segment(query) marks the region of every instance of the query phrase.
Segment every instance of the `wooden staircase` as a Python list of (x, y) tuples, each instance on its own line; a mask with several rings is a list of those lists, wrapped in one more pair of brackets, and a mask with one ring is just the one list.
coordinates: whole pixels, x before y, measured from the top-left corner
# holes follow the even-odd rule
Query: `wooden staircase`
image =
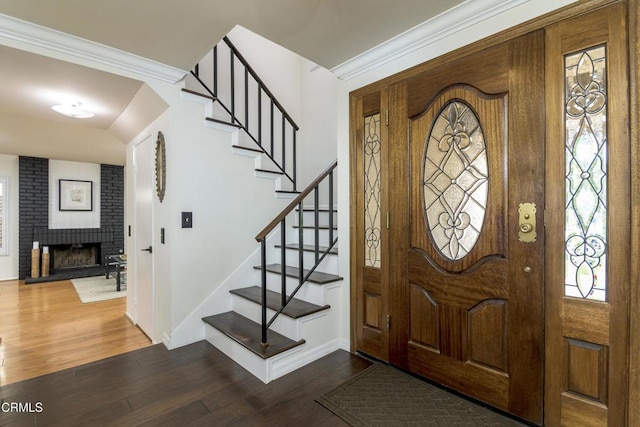
[[(254, 173), (256, 177), (275, 180), (276, 197), (294, 199), (256, 238), (260, 245), (260, 264), (254, 266), (254, 283), (242, 282), (251, 276), (251, 264), (244, 263), (239, 269), (244, 275), (233, 276), (208, 298), (218, 300), (213, 314), (202, 317), (207, 340), (261, 380), (266, 383), (342, 347), (341, 339), (325, 331), (337, 329), (341, 313), (332, 313), (329, 302), (332, 289), (340, 287), (342, 279), (338, 274), (336, 213), (334, 172), (337, 162), (331, 165), (303, 191), (296, 189), (296, 134), (298, 127), (231, 42), (226, 38), (198, 64), (185, 81), (182, 97), (205, 105), (205, 126), (229, 133), (233, 154), (254, 158)], [(230, 59), (229, 64), (222, 66), (223, 57)], [(198, 318), (207, 312), (202, 309)], [(236, 75), (236, 66), (242, 70)]]
[[(285, 241), (284, 250), (295, 255), (287, 257), (287, 265), (283, 266), (278, 258), (283, 250), (280, 229), (271, 235), (267, 259), (271, 262), (264, 264), (267, 276), (266, 309), (270, 316), (282, 312), (268, 330), (266, 344), (261, 341), (262, 328), (261, 321), (262, 289), (261, 285), (262, 265), (254, 266), (256, 283), (243, 285), (229, 291), (233, 310), (204, 317), (207, 340), (266, 383), (298, 367), (295, 362), (292, 368), (287, 362), (288, 357), (295, 359), (300, 352), (314, 353), (314, 349), (305, 349), (305, 347), (320, 347), (324, 344), (316, 339), (307, 340), (305, 336), (310, 324), (316, 324), (310, 329), (322, 329), (323, 319), (331, 313), (327, 294), (333, 289), (340, 286), (343, 279), (337, 273), (337, 248), (320, 245), (328, 254), (314, 271), (303, 268), (301, 273), (298, 263), (300, 246), (298, 242)], [(280, 290), (283, 270), (288, 289), (294, 289), (302, 275), (308, 279), (295, 297), (282, 307), (283, 298)], [(303, 265), (313, 262), (316, 247), (315, 243), (303, 245)], [(300, 227), (295, 224), (288, 227), (284, 235), (294, 238), (299, 235)], [(302, 229), (307, 235), (304, 241), (314, 241), (315, 228), (303, 225)], [(321, 239), (323, 243), (327, 241), (329, 227), (320, 228)], [(330, 214), (326, 209), (321, 217), (325, 218)]]

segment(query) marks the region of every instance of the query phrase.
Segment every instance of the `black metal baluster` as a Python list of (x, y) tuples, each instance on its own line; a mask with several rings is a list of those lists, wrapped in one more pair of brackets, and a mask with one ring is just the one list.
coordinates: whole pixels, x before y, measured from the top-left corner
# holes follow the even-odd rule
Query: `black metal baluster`
[(295, 126), (292, 125), (293, 133), (293, 178), (292, 176), (293, 184), (293, 191), (298, 191), (296, 190), (297, 172), (297, 148), (296, 137), (297, 133)]
[(329, 204), (329, 241), (331, 246), (334, 241), (334, 217), (333, 213), (334, 211), (333, 202), (334, 198), (333, 187), (334, 183), (333, 182), (333, 169), (329, 174)]
[(245, 127), (248, 131), (249, 127), (249, 97), (248, 80), (249, 72), (247, 67), (244, 67), (245, 72), (244, 73), (244, 95), (245, 107)]
[(262, 147), (262, 88), (260, 84), (258, 84), (258, 136), (257, 141), (259, 146)]
[(304, 230), (303, 228), (304, 224), (303, 215), (304, 217), (303, 205), (303, 201), (300, 201), (298, 208), (299, 209), (298, 216), (298, 224), (299, 228), (298, 233), (298, 251), (299, 263), (298, 261), (299, 269), (299, 278), (298, 289), (304, 281), (304, 272), (303, 274), (304, 266)]
[(274, 153), (274, 103), (273, 99), (271, 99), (270, 110), (270, 153), (272, 157)]
[(266, 259), (266, 238), (261, 241), (261, 256), (262, 260), (261, 265), (261, 286), (262, 284), (261, 293), (262, 304), (261, 311), (261, 318), (262, 334), (261, 341), (263, 345), (267, 345), (267, 282)]
[(282, 168), (286, 173), (286, 139), (285, 124), (285, 120), (286, 118), (283, 112), (281, 112), (282, 116), (282, 124), (281, 122), (282, 129), (281, 133), (282, 145), (282, 156), (281, 154), (282, 160)]
[(217, 93), (218, 81), (218, 50), (217, 45), (215, 45), (213, 51), (213, 88), (214, 96), (217, 96), (218, 92)]
[(231, 108), (231, 122), (235, 124), (235, 117), (236, 119), (235, 110), (235, 71), (234, 73), (235, 56), (233, 50), (230, 55), (230, 76), (231, 84), (230, 82)]
[(315, 246), (314, 250), (315, 256), (315, 264), (318, 264), (319, 258), (319, 244), (320, 234), (319, 211), (319, 183), (314, 190), (314, 217), (315, 225), (314, 230), (315, 236)]
[(281, 283), (281, 303), (283, 308), (287, 303), (286, 280), (286, 221), (286, 217), (281, 220), (281, 262), (282, 266)]

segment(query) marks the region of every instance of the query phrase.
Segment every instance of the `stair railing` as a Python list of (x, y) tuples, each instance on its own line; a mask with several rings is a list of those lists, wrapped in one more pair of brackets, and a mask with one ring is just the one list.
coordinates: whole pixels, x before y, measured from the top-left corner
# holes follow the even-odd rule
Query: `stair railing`
[[(306, 188), (256, 236), (256, 240), (261, 244), (261, 320), (262, 334), (261, 341), (263, 345), (267, 345), (267, 332), (270, 326), (281, 313), (312, 274), (337, 243), (338, 238), (334, 230), (334, 212), (336, 212), (334, 200), (334, 171), (337, 165), (337, 161), (335, 161)], [(280, 226), (281, 272), (281, 298), (280, 307), (271, 318), (267, 320), (267, 236), (278, 226)], [(287, 218), (296, 208), (298, 212), (298, 244), (296, 249), (298, 253), (298, 282), (296, 287), (287, 297), (286, 228)], [(304, 221), (305, 203), (309, 197), (313, 197), (313, 214), (314, 219), (312, 225), (314, 238), (312, 247), (314, 261), (313, 266), (305, 270), (303, 254), (305, 250), (304, 235)], [(329, 235), (327, 247), (321, 248), (320, 243), (320, 199), (321, 184), (327, 192), (328, 228)]]
[(299, 128), (295, 122), (238, 50), (228, 38), (224, 37), (221, 43), (214, 47), (212, 53), (195, 66), (191, 73), (203, 88), (214, 98), (214, 102), (219, 104), (228, 118), (230, 124), (238, 126), (244, 130), (249, 137), (270, 160), (282, 175), (292, 183), (293, 191), (296, 191), (296, 157), (296, 135)]

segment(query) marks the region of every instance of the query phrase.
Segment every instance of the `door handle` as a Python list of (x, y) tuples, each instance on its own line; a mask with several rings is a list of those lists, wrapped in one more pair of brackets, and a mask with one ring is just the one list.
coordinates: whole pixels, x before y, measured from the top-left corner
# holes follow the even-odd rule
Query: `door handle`
[(151, 255), (152, 251), (152, 246), (147, 247), (149, 248), (141, 249), (141, 251), (146, 251), (150, 253)]

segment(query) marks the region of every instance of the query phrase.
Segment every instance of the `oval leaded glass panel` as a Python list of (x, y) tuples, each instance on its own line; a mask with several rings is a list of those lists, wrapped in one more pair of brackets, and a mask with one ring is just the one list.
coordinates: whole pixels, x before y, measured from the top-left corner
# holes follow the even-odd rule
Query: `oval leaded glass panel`
[(443, 107), (435, 119), (427, 139), (427, 146), (424, 164), (424, 199), (426, 220), (434, 243), (444, 257), (453, 261), (462, 259), (470, 252), (477, 242), (481, 232), (487, 207), (488, 187), (488, 165), (485, 141), (478, 117), (470, 106), (461, 100), (452, 100)]

